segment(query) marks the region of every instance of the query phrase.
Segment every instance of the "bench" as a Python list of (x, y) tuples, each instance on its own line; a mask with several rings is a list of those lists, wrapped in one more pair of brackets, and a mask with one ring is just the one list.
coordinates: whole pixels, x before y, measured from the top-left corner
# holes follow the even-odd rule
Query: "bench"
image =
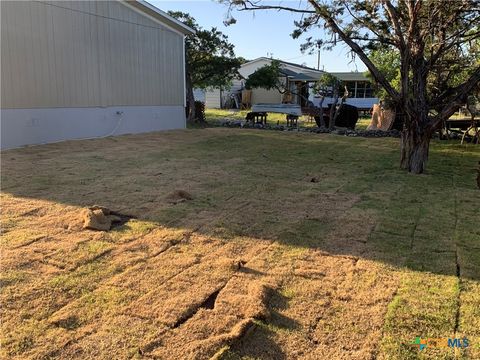
[(269, 115), (265, 112), (248, 112), (245, 118), (247, 121), (251, 121), (255, 124), (256, 123), (260, 123), (266, 125), (267, 121), (267, 116)]

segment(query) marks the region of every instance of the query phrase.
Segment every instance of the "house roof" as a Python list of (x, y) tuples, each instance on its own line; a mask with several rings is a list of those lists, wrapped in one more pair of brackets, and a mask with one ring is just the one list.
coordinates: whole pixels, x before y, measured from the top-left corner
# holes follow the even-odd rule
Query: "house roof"
[(319, 76), (315, 76), (311, 74), (302, 73), (298, 73), (297, 75), (292, 77), (290, 80), (295, 81), (306, 81), (308, 82), (317, 81), (319, 80)]
[(288, 77), (293, 77), (298, 75), (298, 73), (290, 70), (286, 68), (281, 68), (279, 71), (279, 72)]
[[(286, 68), (282, 68), (281, 72), (288, 77), (291, 81), (317, 81), (322, 74), (326, 73), (326, 71), (316, 69), (298, 64), (285, 61), (278, 59), (274, 59), (266, 57), (259, 57), (259, 58), (249, 61), (242, 65), (243, 66), (263, 60), (271, 61), (272, 60), (277, 60), (281, 64), (290, 66), (295, 68), (295, 71)], [(331, 72), (332, 75), (338, 78), (343, 81), (371, 81), (361, 72)]]
[(266, 57), (260, 57), (253, 60), (249, 61), (242, 65), (242, 66), (253, 63), (258, 61), (265, 60), (269, 61), (273, 60), (277, 60), (280, 64), (292, 66), (299, 69), (298, 73), (299, 72), (305, 71), (318, 73), (319, 75), (323, 73), (324, 73), (324, 71), (305, 66), (298, 64), (285, 61), (278, 59), (274, 59)]
[(130, 5), (134, 7), (148, 15), (158, 20), (177, 31), (186, 35), (195, 34), (195, 30), (184, 24), (173, 17), (169, 15), (165, 12), (152, 5), (146, 1), (142, 0), (127, 0), (126, 2)]
[(343, 81), (371, 81), (363, 74), (365, 73), (357, 72), (332, 72), (331, 75), (332, 75)]
[[(297, 64), (276, 59), (280, 64), (280, 73), (286, 76), (289, 80), (294, 81), (307, 81), (309, 82), (318, 81), (322, 74), (324, 74), (324, 71), (315, 69)], [(271, 61), (275, 59), (265, 57), (261, 57), (243, 64), (242, 67), (246, 65), (261, 61)]]

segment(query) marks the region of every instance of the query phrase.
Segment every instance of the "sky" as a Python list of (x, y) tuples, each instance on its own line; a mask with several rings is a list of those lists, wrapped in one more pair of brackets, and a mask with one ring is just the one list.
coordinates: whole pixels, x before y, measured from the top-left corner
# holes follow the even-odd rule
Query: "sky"
[[(236, 19), (237, 23), (228, 27), (223, 24), (227, 11), (227, 7), (212, 0), (147, 0), (152, 4), (164, 11), (174, 10), (188, 13), (194, 17), (200, 26), (207, 29), (215, 27), (228, 36), (230, 42), (234, 44), (236, 55), (251, 60), (262, 56), (266, 56), (305, 65), (310, 67), (317, 68), (318, 60), (318, 54), (309, 55), (300, 51), (300, 45), (304, 42), (300, 39), (293, 39), (290, 35), (294, 29), (294, 20), (300, 19), (301, 14), (296, 14), (284, 11), (264, 10), (252, 12), (248, 11), (242, 12), (234, 11), (233, 15)], [(352, 61), (347, 48), (342, 44), (330, 51), (322, 50), (320, 54), (320, 68), (330, 72), (353, 71), (363, 72), (367, 69), (360, 60)], [(290, 5), (297, 6), (301, 0), (292, 1), (284, 0), (282, 5)], [(308, 35), (316, 35), (312, 33)]]

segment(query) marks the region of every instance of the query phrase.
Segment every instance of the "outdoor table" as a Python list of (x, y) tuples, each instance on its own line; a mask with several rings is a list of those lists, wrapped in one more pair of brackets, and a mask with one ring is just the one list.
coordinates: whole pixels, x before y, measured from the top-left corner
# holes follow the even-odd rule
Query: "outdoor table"
[[(287, 126), (292, 126), (297, 124), (298, 117), (302, 115), (302, 110), (300, 105), (292, 104), (274, 104), (260, 103), (252, 105), (251, 112), (252, 116), (257, 116), (257, 114), (276, 113), (282, 113), (287, 115), (286, 119), (287, 121)], [(264, 118), (266, 121), (266, 116)]]

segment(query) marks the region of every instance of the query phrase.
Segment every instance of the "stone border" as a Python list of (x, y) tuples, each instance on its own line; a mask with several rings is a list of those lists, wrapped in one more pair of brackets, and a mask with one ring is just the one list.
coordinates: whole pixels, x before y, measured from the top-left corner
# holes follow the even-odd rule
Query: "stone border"
[(380, 130), (355, 130), (344, 128), (336, 128), (333, 130), (323, 127), (299, 127), (298, 129), (295, 127), (287, 127), (283, 125), (258, 124), (252, 124), (249, 122), (238, 120), (224, 120), (212, 126), (218, 127), (241, 128), (246, 128), (281, 131), (293, 131), (317, 133), (330, 133), (338, 135), (357, 137), (393, 137), (398, 138), (401, 136), (401, 132), (397, 130), (384, 131)]

